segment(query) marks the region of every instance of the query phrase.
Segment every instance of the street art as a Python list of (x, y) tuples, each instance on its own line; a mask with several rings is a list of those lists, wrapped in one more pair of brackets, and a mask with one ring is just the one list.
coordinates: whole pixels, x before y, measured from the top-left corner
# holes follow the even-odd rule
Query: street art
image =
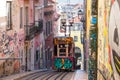
[(96, 80), (97, 76), (97, 72), (96, 74), (97, 68), (97, 31), (96, 26), (93, 27), (95, 28), (90, 31), (90, 44), (91, 42), (90, 47), (89, 60), (89, 78), (88, 76), (89, 80)]
[(97, 24), (96, 26), (97, 22), (97, 0), (92, 0), (91, 7), (91, 15), (92, 19), (91, 17), (91, 21), (90, 25), (91, 23), (90, 29), (89, 36), (90, 34), (89, 39), (90, 43), (89, 48), (90, 52), (89, 50), (89, 56), (88, 67), (89, 65), (88, 70), (88, 80), (97, 80), (97, 32), (98, 34), (97, 29)]
[(70, 59), (64, 58), (66, 59), (60, 58), (55, 58), (55, 60), (54, 65), (56, 69), (71, 69), (72, 67), (72, 63)]
[(108, 33), (109, 37), (110, 51), (111, 61), (111, 65), (113, 69), (113, 79), (115, 80), (119, 80), (120, 78), (120, 21), (119, 23), (120, 19), (120, 0), (116, 0), (112, 3), (110, 12), (109, 25), (109, 35)]
[(109, 48), (108, 37), (108, 22), (110, 10), (111, 0), (105, 0), (102, 2), (99, 1), (98, 12), (98, 23), (99, 21), (98, 28), (99, 28), (98, 31), (98, 47), (99, 45), (98, 50), (98, 65), (99, 63), (98, 67), (98, 72), (99, 70), (98, 75), (98, 77), (99, 75), (98, 80), (100, 79), (103, 80), (107, 79), (105, 80), (111, 80), (112, 70), (110, 60)]
[(12, 54), (14, 52), (15, 46), (19, 46), (17, 44), (18, 39), (17, 41), (17, 35), (16, 31), (13, 35), (11, 34), (12, 35), (7, 35), (7, 33), (3, 31), (3, 32), (0, 33), (1, 34), (2, 34), (0, 37), (0, 46), (1, 50), (0, 48), (0, 53), (2, 53), (6, 55), (7, 54)]
[(21, 33), (24, 33), (22, 31), (20, 34), (16, 32), (17, 31), (10, 31), (8, 32), (4, 31), (0, 31), (0, 58), (8, 58), (10, 59), (6, 59), (0, 60), (0, 76), (5, 75), (7, 75), (21, 71), (20, 70), (20, 60), (14, 59), (15, 58), (19, 58), (19, 50), (23, 45), (24, 41), (23, 38), (24, 40), (23, 34), (21, 36)]
[[(99, 75), (98, 80), (100, 79), (103, 80), (105, 79), (108, 80), (119, 80), (120, 78), (120, 50), (119, 45), (120, 45), (119, 41), (120, 43), (120, 34), (119, 30), (120, 32), (120, 28), (119, 24), (120, 26), (119, 20), (120, 22), (120, 0), (104, 0), (103, 2), (99, 1), (98, 12), (99, 12), (98, 15), (99, 15), (98, 18), (99, 23), (98, 25), (99, 31), (98, 36), (99, 34), (98, 39), (99, 39), (98, 42), (99, 47), (98, 48), (98, 61), (99, 65), (98, 67), (102, 73), (98, 74)], [(104, 79), (103, 78), (104, 76)]]

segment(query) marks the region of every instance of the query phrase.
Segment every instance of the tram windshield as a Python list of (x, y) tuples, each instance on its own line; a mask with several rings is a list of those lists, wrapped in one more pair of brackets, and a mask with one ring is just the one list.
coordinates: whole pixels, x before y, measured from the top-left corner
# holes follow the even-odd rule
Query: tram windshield
[(72, 37), (67, 37), (61, 38), (62, 37), (58, 38), (54, 38), (54, 52), (53, 56), (73, 56), (74, 50), (73, 51), (74, 47), (74, 42)]

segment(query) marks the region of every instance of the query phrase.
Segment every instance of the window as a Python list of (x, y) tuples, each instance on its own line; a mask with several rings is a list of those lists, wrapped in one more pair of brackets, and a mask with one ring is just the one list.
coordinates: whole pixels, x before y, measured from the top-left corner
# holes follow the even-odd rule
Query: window
[(25, 10), (26, 21), (26, 25), (28, 25), (28, 7), (26, 7)]
[(77, 42), (78, 40), (78, 36), (74, 36), (74, 41)]
[(49, 28), (47, 28), (48, 26), (47, 21), (46, 24), (46, 37), (48, 34), (47, 30), (48, 31), (47, 29)]
[(48, 36), (52, 31), (52, 21), (47, 21), (46, 24), (46, 36)]
[(40, 60), (39, 59), (39, 51), (37, 49), (36, 54), (36, 61)]
[(52, 33), (52, 20), (50, 23), (50, 29)]
[(66, 49), (65, 48), (61, 48), (60, 50), (59, 48), (59, 52), (66, 52)]
[(23, 24), (23, 18), (22, 20), (23, 14), (22, 16), (23, 8), (21, 6), (20, 11), (20, 28), (22, 28)]
[(80, 28), (83, 26), (79, 23), (74, 23), (74, 27), (71, 27), (71, 30), (74, 31), (80, 31)]
[(51, 25), (50, 27), (50, 21), (48, 21), (48, 34), (50, 34), (50, 29)]
[(44, 6), (47, 6), (48, 2), (48, 0), (44, 0)]
[(48, 60), (51, 60), (52, 54), (53, 53), (49, 50), (51, 49), (48, 49)]
[(7, 9), (7, 28), (8, 30), (12, 28), (12, 2), (11, 1), (7, 1), (6, 3)]
[(54, 56), (57, 56), (57, 45), (55, 45), (54, 48)]

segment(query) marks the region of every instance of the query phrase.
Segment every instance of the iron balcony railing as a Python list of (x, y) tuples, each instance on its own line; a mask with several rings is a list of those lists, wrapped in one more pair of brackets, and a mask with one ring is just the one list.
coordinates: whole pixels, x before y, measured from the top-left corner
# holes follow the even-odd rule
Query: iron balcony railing
[(35, 34), (36, 31), (35, 26), (36, 25), (33, 24), (29, 25), (25, 25), (26, 38), (26, 40), (29, 40), (33, 38)]
[(32, 40), (30, 39), (34, 38), (35, 35), (41, 33), (43, 30), (43, 20), (38, 20), (40, 21), (34, 21), (36, 22), (30, 25), (25, 25), (26, 39), (27, 40)]
[(35, 21), (36, 33), (41, 33), (43, 30), (43, 20), (38, 20), (40, 21)]

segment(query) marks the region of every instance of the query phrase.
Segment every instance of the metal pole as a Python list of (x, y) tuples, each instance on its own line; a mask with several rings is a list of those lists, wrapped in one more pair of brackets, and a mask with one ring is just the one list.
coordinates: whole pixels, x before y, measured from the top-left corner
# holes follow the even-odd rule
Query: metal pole
[(70, 26), (68, 24), (69, 30), (69, 38), (70, 36)]

